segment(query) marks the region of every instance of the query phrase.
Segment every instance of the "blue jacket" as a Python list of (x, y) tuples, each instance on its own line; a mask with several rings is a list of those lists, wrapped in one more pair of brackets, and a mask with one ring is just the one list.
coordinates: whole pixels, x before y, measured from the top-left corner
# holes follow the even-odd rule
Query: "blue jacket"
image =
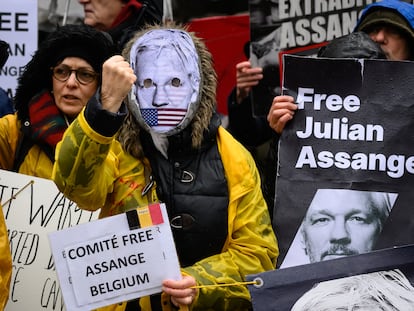
[(0, 117), (5, 115), (14, 113), (14, 109), (11, 98), (8, 95), (4, 89), (0, 88)]

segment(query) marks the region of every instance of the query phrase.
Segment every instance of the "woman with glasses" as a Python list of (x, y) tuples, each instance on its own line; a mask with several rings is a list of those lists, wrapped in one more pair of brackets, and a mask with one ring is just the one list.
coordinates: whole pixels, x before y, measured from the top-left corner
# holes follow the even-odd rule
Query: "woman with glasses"
[(5, 116), (0, 119), (0, 168), (38, 177), (47, 178), (51, 177), (54, 159), (55, 147), (70, 123), (79, 113), (96, 92), (101, 81), (102, 65), (106, 59), (113, 55), (115, 50), (113, 43), (109, 35), (86, 25), (66, 25), (59, 28), (45, 39), (24, 69), (19, 79), (14, 100), (16, 113)]

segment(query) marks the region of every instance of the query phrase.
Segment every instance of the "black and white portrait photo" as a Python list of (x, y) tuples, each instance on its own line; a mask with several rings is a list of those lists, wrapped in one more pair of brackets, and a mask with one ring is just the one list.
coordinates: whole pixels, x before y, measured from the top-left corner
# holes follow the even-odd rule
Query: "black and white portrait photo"
[(300, 227), (282, 264), (281, 268), (290, 266), (315, 262), (359, 254), (371, 251), (386, 221), (398, 195), (394, 193), (363, 191), (347, 189), (318, 189), (308, 209)]

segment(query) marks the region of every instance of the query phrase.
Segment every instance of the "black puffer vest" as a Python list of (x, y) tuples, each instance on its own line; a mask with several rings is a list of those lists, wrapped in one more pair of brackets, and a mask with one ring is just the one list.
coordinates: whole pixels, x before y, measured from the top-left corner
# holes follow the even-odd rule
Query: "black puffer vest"
[(167, 208), (181, 266), (186, 267), (204, 258), (221, 252), (228, 233), (228, 189), (222, 161), (218, 149), (216, 138), (219, 121), (218, 116), (214, 116), (209, 131), (205, 134), (202, 146), (197, 150), (191, 148), (191, 138), (190, 131), (185, 130), (180, 133), (169, 138), (168, 160), (164, 158), (154, 146), (150, 137), (147, 133), (141, 132), (141, 138), (146, 155), (149, 159), (151, 165), (153, 176), (157, 184), (157, 193), (161, 201), (165, 203)]

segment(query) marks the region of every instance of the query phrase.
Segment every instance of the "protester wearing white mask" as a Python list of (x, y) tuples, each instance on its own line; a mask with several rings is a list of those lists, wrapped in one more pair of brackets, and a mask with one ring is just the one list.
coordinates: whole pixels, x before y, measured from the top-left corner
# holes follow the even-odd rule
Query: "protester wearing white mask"
[[(278, 253), (277, 241), (272, 230), (268, 210), (261, 191), (259, 174), (250, 153), (220, 125), (220, 118), (216, 113), (216, 76), (210, 54), (201, 40), (180, 26), (152, 26), (139, 32), (126, 46), (122, 57), (116, 56), (104, 64), (102, 90), (72, 124), (59, 147), (53, 178), (60, 190), (80, 205), (95, 210), (101, 208), (101, 218), (161, 200), (166, 204), (183, 276), (181, 280), (164, 280), (162, 297), (153, 296), (107, 307), (101, 310), (170, 310), (183, 305), (195, 310), (250, 310), (251, 306), (249, 291), (243, 282), (246, 275), (273, 269)], [(214, 284), (224, 284), (229, 286), (203, 287)], [(128, 114), (121, 99), (125, 96)]]

